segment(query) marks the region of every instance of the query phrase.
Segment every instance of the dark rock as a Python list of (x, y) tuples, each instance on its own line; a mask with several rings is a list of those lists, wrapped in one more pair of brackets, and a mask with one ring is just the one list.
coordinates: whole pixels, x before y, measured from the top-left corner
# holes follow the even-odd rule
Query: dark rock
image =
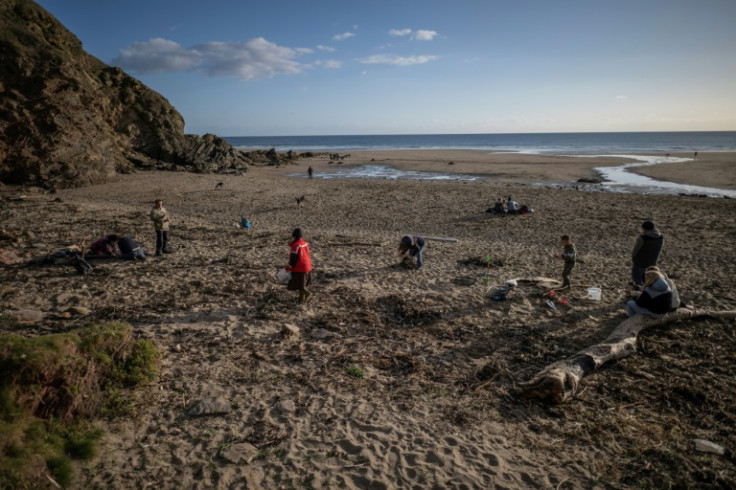
[(580, 183), (600, 184), (603, 182), (599, 179), (593, 178), (581, 178), (576, 181)]
[[(118, 68), (109, 66), (85, 52), (79, 39), (39, 5), (27, 0), (0, 0), (0, 132), (0, 179), (6, 184), (31, 184), (52, 190), (101, 183), (117, 173), (128, 173), (141, 169), (160, 169), (214, 172), (232, 169), (242, 170), (264, 156), (252, 151), (255, 161), (216, 135), (184, 135), (184, 119), (165, 98)], [(276, 154), (268, 156), (269, 162), (285, 160), (283, 156)]]

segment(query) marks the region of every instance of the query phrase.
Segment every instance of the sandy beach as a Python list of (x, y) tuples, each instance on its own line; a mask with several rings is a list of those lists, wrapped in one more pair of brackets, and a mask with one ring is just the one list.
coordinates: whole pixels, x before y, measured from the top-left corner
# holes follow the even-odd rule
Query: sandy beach
[[(584, 388), (572, 402), (557, 406), (520, 397), (517, 387), (547, 365), (603, 340), (626, 316), (622, 297), (630, 279), (630, 255), (642, 221), (653, 220), (666, 239), (660, 265), (678, 285), (682, 299), (699, 310), (736, 311), (736, 200), (575, 190), (576, 180), (596, 178), (595, 167), (623, 164), (620, 158), (583, 158), (445, 150), (355, 151), (339, 162), (323, 156), (285, 167), (252, 167), (243, 175), (143, 172), (116, 177), (106, 184), (45, 194), (33, 189), (1, 187), (0, 226), (3, 230), (0, 307), (4, 312), (30, 308), (43, 313), (44, 321), (19, 330), (26, 335), (44, 334), (110, 320), (130, 322), (139, 336), (156, 342), (163, 354), (159, 375), (129, 418), (100, 421), (105, 432), (97, 459), (80, 466), (74, 488), (546, 488), (565, 489), (671, 487), (727, 488), (736, 485), (734, 425), (736, 421), (736, 325), (733, 320), (686, 321), (642, 333), (637, 353), (584, 378)], [(155, 236), (147, 213), (158, 196), (172, 216), (170, 244), (176, 253), (139, 262), (96, 261), (92, 275), (82, 276), (65, 266), (25, 266), (30, 259), (110, 233), (134, 236), (152, 256)], [(735, 153), (703, 153), (695, 163), (671, 164), (636, 169), (651, 177), (704, 186), (736, 189)], [(314, 265), (313, 302), (303, 307), (274, 275), (288, 261), (288, 236), (299, 226), (311, 248)], [(560, 234), (570, 234), (579, 252), (571, 290), (560, 295), (567, 302), (548, 307), (549, 289), (524, 281), (502, 302), (485, 297), (486, 290), (513, 278), (546, 277), (561, 279)], [(363, 164), (380, 164), (406, 170), (474, 175), (475, 181), (434, 181), (306, 178), (307, 166), (319, 174)], [(457, 243), (428, 241), (421, 272), (400, 266), (395, 249), (405, 233), (457, 239)], [(499, 216), (484, 212), (499, 197), (510, 196), (534, 209), (533, 215)], [(218, 399), (230, 409), (219, 415), (193, 417), (187, 412), (203, 399)], [(727, 448), (725, 456), (693, 450), (694, 439), (706, 439)], [(585, 299), (591, 286), (602, 288), (601, 301)], [(237, 227), (240, 215), (252, 221), (251, 231)]]

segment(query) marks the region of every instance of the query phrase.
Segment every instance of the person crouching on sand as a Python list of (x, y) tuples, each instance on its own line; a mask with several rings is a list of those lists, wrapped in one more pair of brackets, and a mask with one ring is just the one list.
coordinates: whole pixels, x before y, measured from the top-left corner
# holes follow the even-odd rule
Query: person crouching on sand
[(290, 253), (289, 262), (285, 269), (291, 272), (291, 278), (287, 285), (287, 290), (295, 290), (299, 291), (298, 303), (303, 304), (309, 301), (313, 294), (306, 289), (311, 283), (311, 273), (312, 269), (311, 258), (309, 250), (309, 244), (303, 240), (301, 228), (296, 228), (291, 235), (293, 240), (289, 243), (290, 249)]
[(416, 257), (416, 270), (421, 270), (423, 266), (422, 253), (425, 247), (425, 238), (418, 236), (404, 236), (399, 245), (399, 257), (403, 257), (407, 254), (412, 257)]

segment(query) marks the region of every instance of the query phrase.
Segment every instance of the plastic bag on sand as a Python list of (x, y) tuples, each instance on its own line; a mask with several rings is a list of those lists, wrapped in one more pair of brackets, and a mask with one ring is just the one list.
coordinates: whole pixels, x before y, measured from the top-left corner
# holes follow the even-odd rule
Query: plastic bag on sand
[(288, 282), (291, 278), (291, 273), (282, 268), (276, 273), (277, 277), (280, 282), (284, 283)]

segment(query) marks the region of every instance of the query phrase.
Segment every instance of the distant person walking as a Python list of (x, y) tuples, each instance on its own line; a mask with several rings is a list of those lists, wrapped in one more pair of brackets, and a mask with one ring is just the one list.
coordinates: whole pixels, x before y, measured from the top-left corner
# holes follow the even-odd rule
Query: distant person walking
[(561, 240), (563, 247), (563, 253), (556, 256), (560, 259), (564, 261), (564, 266), (562, 274), (563, 280), (562, 288), (569, 289), (571, 285), (570, 279), (570, 275), (576, 264), (576, 247), (571, 241), (569, 235), (562, 235)]
[(170, 220), (168, 213), (164, 207), (162, 199), (155, 199), (154, 206), (150, 213), (150, 217), (154, 224), (156, 235), (156, 250), (155, 255), (160, 256), (162, 252), (165, 253), (171, 253), (171, 251), (168, 247), (168, 235)]
[(298, 303), (301, 304), (307, 303), (312, 297), (312, 293), (307, 290), (307, 286), (311, 285), (311, 276), (312, 266), (309, 245), (302, 237), (302, 230), (298, 227), (291, 233), (292, 240), (289, 244), (290, 250), (289, 262), (284, 269), (291, 272), (291, 277), (287, 285), (287, 289), (299, 291)]
[(698, 153), (696, 150), (694, 153), (694, 159), (698, 160), (697, 159)]
[(313, 178), (313, 170), (311, 166), (309, 166), (308, 171), (308, 176), (310, 179)]
[(657, 265), (658, 259), (663, 246), (664, 238), (662, 234), (658, 231), (652, 221), (644, 221), (642, 224), (642, 232), (637, 239), (632, 254), (632, 280), (635, 286), (641, 286), (644, 284), (646, 268)]

